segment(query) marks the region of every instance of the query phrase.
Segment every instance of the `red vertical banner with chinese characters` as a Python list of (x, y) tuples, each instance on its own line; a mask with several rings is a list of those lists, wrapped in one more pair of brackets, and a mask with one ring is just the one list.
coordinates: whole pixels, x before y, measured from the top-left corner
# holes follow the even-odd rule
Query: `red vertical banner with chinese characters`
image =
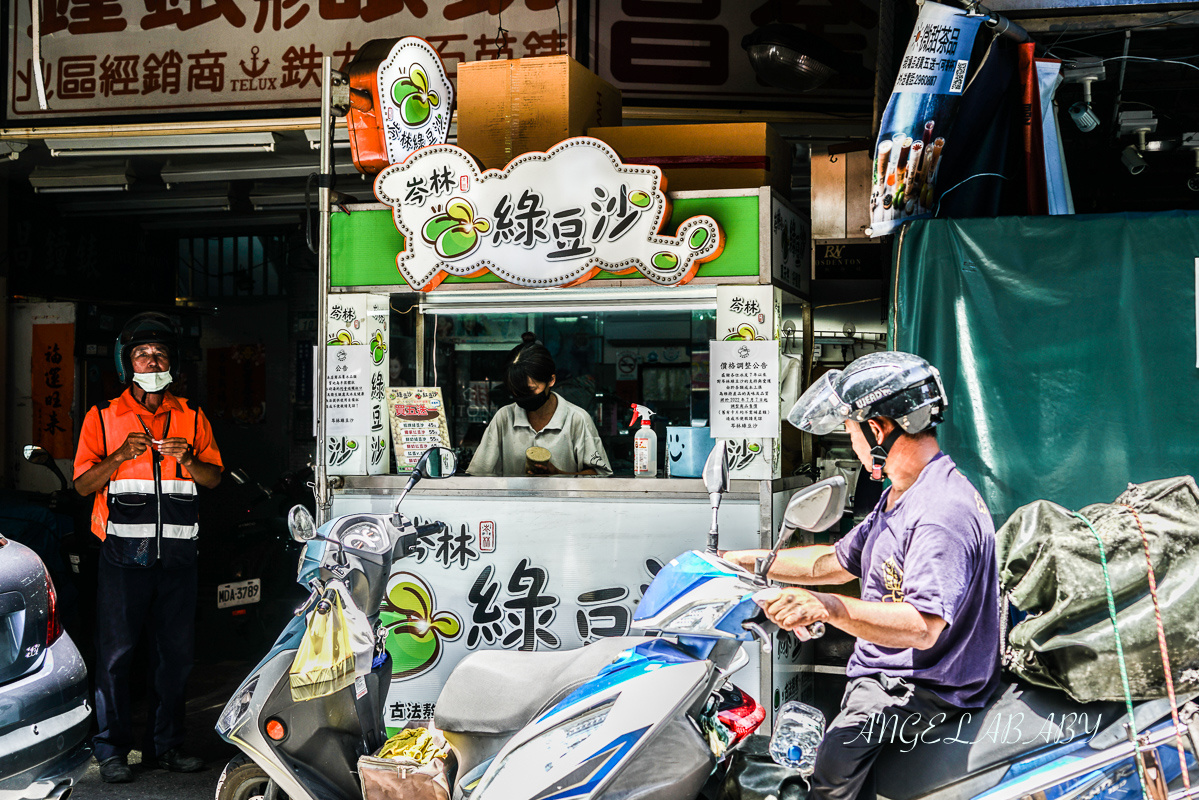
[(74, 325), (69, 323), (32, 324), (32, 420), (33, 442), (46, 449), (56, 459), (72, 458), (74, 453), (73, 430), (71, 414), (74, 392)]

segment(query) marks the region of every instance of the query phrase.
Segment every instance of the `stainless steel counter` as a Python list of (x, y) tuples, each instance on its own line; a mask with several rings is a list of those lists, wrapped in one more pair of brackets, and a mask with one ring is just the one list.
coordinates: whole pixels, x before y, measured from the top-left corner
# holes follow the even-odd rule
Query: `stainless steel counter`
[[(580, 477), (487, 477), (457, 476), (449, 479), (426, 479), (413, 490), (413, 495), (432, 494), (445, 496), (568, 497), (603, 499), (620, 497), (630, 499), (640, 496), (645, 497), (691, 499), (708, 496), (701, 479), (671, 479)], [(734, 501), (761, 501), (774, 494), (799, 488), (807, 482), (805, 478), (792, 477), (765, 481), (734, 480), (724, 499)], [(387, 475), (383, 476), (346, 476), (335, 489), (335, 493), (347, 495), (398, 493), (408, 481), (408, 475)]]

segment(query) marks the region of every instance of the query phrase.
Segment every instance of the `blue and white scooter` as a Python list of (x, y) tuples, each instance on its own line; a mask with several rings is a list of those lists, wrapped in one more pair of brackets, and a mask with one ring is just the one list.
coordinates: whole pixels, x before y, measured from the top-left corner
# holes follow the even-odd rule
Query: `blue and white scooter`
[[(839, 476), (797, 491), (787, 507), (778, 544), (751, 574), (715, 556), (718, 506), (728, 480), (722, 445), (717, 447), (703, 472), (714, 510), (708, 552), (690, 551), (660, 570), (637, 608), (634, 626), (659, 637), (606, 639), (579, 650), (560, 653), (478, 652), (463, 660), (449, 678), (437, 702), (436, 721), (459, 760), (453, 800), (690, 800), (722, 797), (723, 767), (731, 751), (762, 722), (765, 710), (726, 681), (728, 676), (749, 661), (740, 645), (754, 637), (768, 648), (774, 627), (765, 623), (753, 597), (767, 587), (765, 576), (778, 551), (796, 529), (822, 531), (842, 516), (845, 482)], [(1077, 704), (1062, 692), (1007, 684), (987, 706), (940, 725), (878, 732), (892, 739), (874, 768), (878, 795), (889, 800), (1129, 800), (1141, 796), (1141, 781), (1123, 703)], [(1192, 695), (1179, 697), (1183, 728), (1175, 732), (1168, 700), (1139, 703), (1134, 712), (1144, 767), (1154, 800), (1177, 800), (1190, 795), (1181, 788), (1180, 745), (1190, 772), (1194, 770), (1199, 742), (1199, 710)], [(790, 768), (777, 795), (803, 800), (825, 724), (819, 710), (791, 702), (778, 711), (769, 750), (774, 760)]]
[[(217, 721), (217, 734), (244, 751), (225, 766), (216, 789), (217, 800), (272, 800), (286, 796), (292, 800), (359, 800), (362, 795), (357, 776), (358, 756), (376, 753), (385, 740), (384, 707), (392, 670), (379, 625), (379, 613), (393, 562), (410, 554), (420, 534), (428, 532), (405, 519), (397, 509), (406, 495), (421, 478), (449, 478), (457, 469), (453, 451), (438, 446), (423, 453), (390, 514), (352, 514), (336, 518), (316, 529), (311, 516), (303, 506), (293, 507), (288, 522), (294, 539), (306, 543), (298, 567), (297, 581), (312, 592), (266, 655), (234, 693)], [(375, 641), (370, 673), (356, 678), (353, 684), (327, 696), (298, 702), (291, 698), (289, 671), (306, 628), (308, 613), (328, 613), (336, 586), (345, 586), (354, 605), (364, 614)]]
[(843, 516), (846, 482), (839, 476), (799, 490), (788, 503), (778, 544), (752, 574), (716, 556), (720, 499), (730, 483), (723, 443), (714, 450), (703, 472), (713, 510), (708, 552), (689, 551), (660, 569), (637, 607), (633, 626), (658, 638), (621, 637), (602, 640), (579, 650), (558, 653), (487, 651), (470, 655), (454, 669), (438, 699), (435, 722), (455, 752), (458, 766), (454, 797), (475, 800), (554, 800), (597, 798), (694, 800), (734, 746), (759, 727), (766, 710), (728, 681), (728, 676), (750, 662), (741, 644), (757, 639), (769, 650), (773, 628), (752, 598), (767, 586), (766, 575), (775, 555), (795, 530), (821, 531)]

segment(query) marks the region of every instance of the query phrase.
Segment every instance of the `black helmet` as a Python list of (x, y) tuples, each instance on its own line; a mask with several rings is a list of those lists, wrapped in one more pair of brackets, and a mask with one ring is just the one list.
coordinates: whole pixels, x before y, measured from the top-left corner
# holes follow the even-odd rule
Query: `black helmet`
[(114, 356), (119, 380), (124, 384), (132, 379), (133, 371), (130, 354), (134, 347), (141, 344), (158, 343), (166, 348), (169, 356), (173, 358), (177, 347), (177, 335), (175, 327), (167, 315), (156, 312), (143, 312), (130, 319), (117, 337), (114, 349)]
[(889, 351), (869, 354), (855, 360), (844, 370), (831, 370), (806, 391), (792, 408), (786, 419), (800, 430), (818, 435), (829, 434), (849, 418), (861, 423), (877, 417), (891, 418), (906, 434), (915, 434), (933, 427), (942, 421), (947, 399), (938, 370), (921, 357), (905, 352)]

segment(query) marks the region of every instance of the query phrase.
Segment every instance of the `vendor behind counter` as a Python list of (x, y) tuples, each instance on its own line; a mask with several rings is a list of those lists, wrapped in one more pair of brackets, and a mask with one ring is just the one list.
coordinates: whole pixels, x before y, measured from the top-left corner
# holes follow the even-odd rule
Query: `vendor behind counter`
[[(550, 390), (556, 383), (556, 366), (547, 348), (537, 341), (532, 331), (522, 336), (522, 343), (515, 348), (507, 372), (507, 384), (516, 401), (499, 409), (488, 425), (467, 471), (471, 476), (571, 475), (612, 476), (612, 470), (594, 422), (586, 412)], [(546, 462), (543, 453), (529, 454), (529, 448), (543, 448), (551, 456)]]

